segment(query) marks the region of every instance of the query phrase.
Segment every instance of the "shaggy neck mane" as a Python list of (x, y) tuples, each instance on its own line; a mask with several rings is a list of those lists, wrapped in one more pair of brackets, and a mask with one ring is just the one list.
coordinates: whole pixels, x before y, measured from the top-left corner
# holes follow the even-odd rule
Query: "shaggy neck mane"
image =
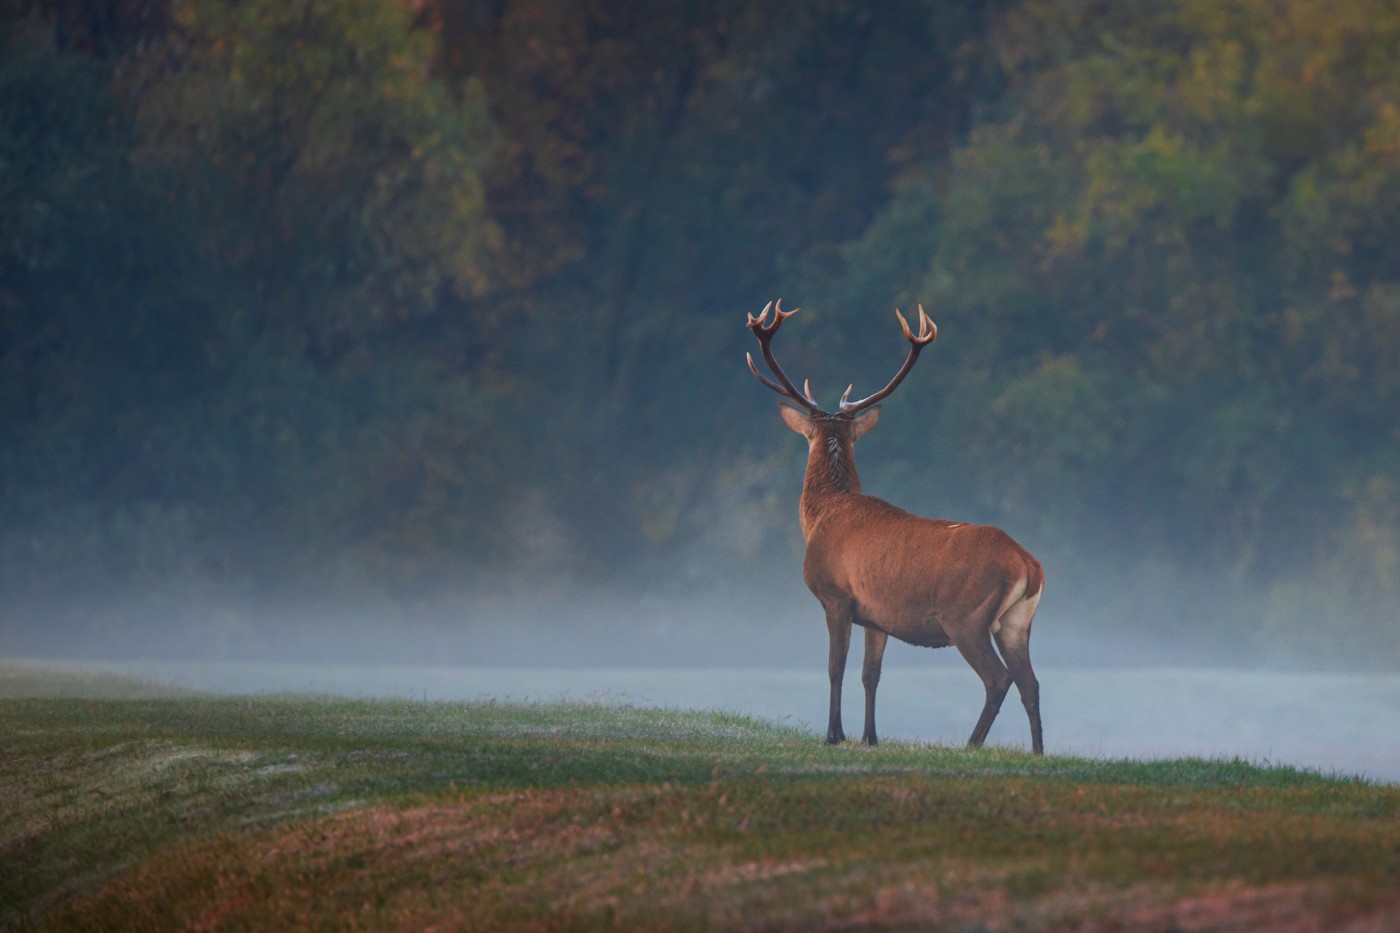
[(852, 478), (853, 464), (849, 462), (850, 458), (845, 455), (842, 449), (841, 439), (833, 435), (826, 438), (827, 462), (833, 480), (840, 486), (849, 487)]
[(851, 441), (834, 431), (819, 439), (812, 448), (808, 465), (805, 486), (809, 492), (828, 492), (833, 491), (860, 492), (860, 480), (855, 466)]

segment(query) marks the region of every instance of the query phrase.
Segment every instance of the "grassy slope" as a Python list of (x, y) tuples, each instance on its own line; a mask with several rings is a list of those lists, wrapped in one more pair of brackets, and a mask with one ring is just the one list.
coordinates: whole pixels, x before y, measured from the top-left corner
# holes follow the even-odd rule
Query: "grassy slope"
[(1283, 769), (1220, 761), (1107, 762), (903, 745), (825, 748), (816, 736), (731, 715), (587, 706), (502, 706), (296, 697), (230, 698), (174, 695), (120, 681), (34, 675), (0, 667), (0, 925), (108, 929), (331, 927), (790, 927), (914, 925), (1071, 928), (1273, 926), (1296, 920), (1362, 929), (1400, 927), (1400, 790)]

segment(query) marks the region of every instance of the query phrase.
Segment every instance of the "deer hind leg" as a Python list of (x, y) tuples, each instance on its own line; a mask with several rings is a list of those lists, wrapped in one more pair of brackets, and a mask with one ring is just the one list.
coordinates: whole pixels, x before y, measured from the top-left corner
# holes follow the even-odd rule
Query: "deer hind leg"
[(844, 741), (845, 737), (841, 719), (842, 684), (850, 644), (852, 623), (849, 607), (829, 605), (824, 607), (829, 635), (829, 658), (828, 669), (830, 684), (829, 720), (826, 740), (828, 744), (837, 744)]
[(969, 748), (982, 746), (1012, 682), (1012, 677), (993, 647), (991, 637), (984, 628), (980, 633), (965, 638), (955, 638), (955, 645), (966, 660), (982, 680), (985, 688), (985, 702), (981, 715), (967, 743)]
[(881, 671), (883, 657), (888, 637), (886, 633), (868, 626), (865, 630), (865, 649), (862, 672), (862, 680), (865, 690), (865, 718), (862, 745), (874, 746), (878, 744), (875, 722), (875, 699)]
[(1039, 602), (1039, 594), (1015, 602), (1002, 616), (995, 637), (1002, 656), (1018, 689), (1029, 720), (1032, 742), (1032, 749), (1035, 754), (1043, 754), (1042, 728), (1039, 703), (1039, 685), (1031, 664), (1029, 645), (1031, 626)]

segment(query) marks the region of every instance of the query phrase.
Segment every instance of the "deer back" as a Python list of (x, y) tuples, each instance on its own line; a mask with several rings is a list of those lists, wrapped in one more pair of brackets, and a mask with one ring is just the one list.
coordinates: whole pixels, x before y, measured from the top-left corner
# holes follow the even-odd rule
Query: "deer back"
[(1024, 595), (1038, 593), (1044, 581), (1040, 563), (1000, 528), (916, 516), (872, 496), (849, 494), (832, 498), (811, 527), (804, 564), (804, 580), (819, 600), (850, 600), (862, 620), (904, 640), (919, 644), (937, 640), (938, 632), (955, 639), (959, 629), (975, 620), (998, 617), (1002, 609)]

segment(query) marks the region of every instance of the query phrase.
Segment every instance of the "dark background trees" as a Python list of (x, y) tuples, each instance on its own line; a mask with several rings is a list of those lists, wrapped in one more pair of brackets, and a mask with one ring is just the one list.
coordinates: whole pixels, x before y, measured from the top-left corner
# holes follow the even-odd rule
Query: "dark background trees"
[(801, 458), (743, 367), (743, 316), (777, 294), (806, 307), (782, 352), (830, 404), (847, 381), (873, 388), (902, 354), (891, 306), (923, 302), (941, 326), (941, 338), (861, 447), (867, 487), (917, 511), (1002, 523), (1050, 567), (1063, 627), (1089, 638), (1134, 631), (1163, 645), (1209, 642), (1219, 664), (1275, 660), (1391, 666), (1400, 661), (1400, 270), (1400, 66), (1392, 62), (1400, 15), (1380, 2), (1325, 9), (1318, 3), (851, 2), (655, 4), (557, 0), (25, 3), (4, 4), (0, 80), (0, 585), (7, 641), (22, 648), (40, 623), (73, 633), (228, 630), (264, 637), (254, 603), (374, 601), (399, 620), (432, 603), (588, 585), (689, 595), (748, 587), (754, 563), (798, 566), (793, 515)]

